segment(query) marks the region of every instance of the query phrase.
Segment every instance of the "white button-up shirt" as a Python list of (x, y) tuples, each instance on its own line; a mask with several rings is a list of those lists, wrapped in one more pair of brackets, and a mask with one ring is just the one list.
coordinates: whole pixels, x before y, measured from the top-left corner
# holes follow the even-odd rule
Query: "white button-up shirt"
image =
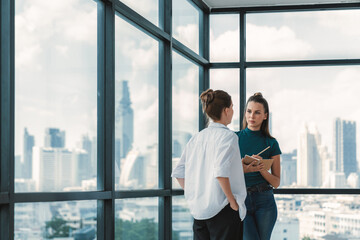
[(172, 173), (172, 177), (185, 179), (184, 193), (192, 215), (195, 219), (200, 220), (209, 219), (217, 214), (229, 203), (216, 177), (224, 177), (229, 178), (232, 192), (239, 206), (239, 214), (242, 221), (246, 214), (246, 208), (244, 203), (246, 196), (246, 190), (243, 170), (238, 142), (238, 136), (223, 124), (211, 122), (209, 127), (196, 134), (191, 138), (183, 152), (180, 160)]

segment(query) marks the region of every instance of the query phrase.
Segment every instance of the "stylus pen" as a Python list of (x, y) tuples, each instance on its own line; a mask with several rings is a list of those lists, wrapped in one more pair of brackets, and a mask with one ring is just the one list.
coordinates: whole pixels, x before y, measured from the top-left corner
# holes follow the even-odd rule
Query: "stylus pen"
[(257, 154), (258, 156), (262, 153), (266, 151), (266, 150), (270, 148), (270, 146), (267, 147), (263, 150)]

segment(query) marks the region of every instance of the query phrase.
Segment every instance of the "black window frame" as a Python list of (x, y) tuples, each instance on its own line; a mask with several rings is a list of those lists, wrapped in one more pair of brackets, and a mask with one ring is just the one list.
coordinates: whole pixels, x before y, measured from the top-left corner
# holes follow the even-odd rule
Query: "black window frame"
[[(199, 54), (194, 52), (176, 39), (172, 37), (172, 0), (159, 0), (159, 26), (157, 26), (118, 0), (98, 0), (98, 90), (99, 94), (98, 101), (98, 171), (97, 180), (98, 190), (85, 192), (58, 192), (52, 193), (42, 192), (18, 193), (14, 192), (14, 125), (15, 93), (14, 89), (15, 79), (15, 53), (14, 48), (15, 36), (14, 23), (15, 19), (14, 0), (2, 0), (0, 4), (0, 50), (1, 54), (0, 67), (0, 111), (1, 115), (0, 142), (0, 240), (14, 240), (14, 205), (20, 203), (89, 200), (96, 200), (98, 204), (97, 229), (98, 239), (111, 240), (115, 238), (115, 200), (132, 198), (155, 197), (159, 198), (159, 240), (172, 240), (172, 197), (182, 195), (184, 191), (177, 189), (172, 189), (171, 171), (172, 155), (172, 102), (172, 50), (176, 50), (179, 54), (196, 64), (199, 68), (199, 94), (209, 87), (209, 69), (236, 68), (240, 70), (240, 119), (242, 119), (246, 98), (246, 68), (288, 67), (360, 65), (360, 59), (311, 60), (293, 61), (262, 61), (250, 62), (246, 61), (246, 14), (252, 13), (360, 9), (360, 3), (322, 4), (261, 7), (231, 8), (210, 8), (200, 0), (188, 0), (199, 12)], [(115, 87), (115, 19), (117, 13), (137, 27), (159, 41), (159, 189), (143, 190), (115, 190), (114, 153), (115, 144), (114, 134), (115, 122), (114, 117)], [(231, 14), (239, 14), (240, 28), (240, 62), (209, 62), (209, 18), (211, 14)], [(360, 189), (340, 189), (300, 188), (294, 189), (282, 188), (274, 190), (274, 194), (360, 194)], [(205, 123), (199, 101), (199, 131), (205, 127)]]

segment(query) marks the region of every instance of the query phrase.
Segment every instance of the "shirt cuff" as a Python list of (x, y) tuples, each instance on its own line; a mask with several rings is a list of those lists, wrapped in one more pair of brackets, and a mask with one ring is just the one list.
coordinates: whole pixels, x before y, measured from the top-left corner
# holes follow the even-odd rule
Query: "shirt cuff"
[(171, 175), (171, 177), (176, 178), (185, 178), (184, 174), (182, 173), (177, 172), (173, 172)]
[(214, 170), (214, 176), (215, 178), (220, 177), (230, 177), (230, 166), (225, 167), (219, 168)]

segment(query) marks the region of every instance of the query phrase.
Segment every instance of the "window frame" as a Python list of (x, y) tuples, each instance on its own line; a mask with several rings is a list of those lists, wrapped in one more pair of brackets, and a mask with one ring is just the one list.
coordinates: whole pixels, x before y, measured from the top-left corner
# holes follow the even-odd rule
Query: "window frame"
[[(246, 69), (251, 68), (321, 66), (333, 66), (360, 65), (360, 59), (311, 60), (297, 61), (270, 61), (246, 62), (246, 30), (246, 14), (255, 13), (332, 10), (360, 9), (360, 3), (323, 4), (262, 7), (232, 8), (210, 8), (200, 0), (186, 0), (199, 10), (199, 55), (180, 42), (172, 38), (172, 23), (171, 19), (172, 7), (172, 0), (159, 0), (159, 26), (155, 25), (118, 0), (98, 0), (98, 90), (100, 94), (98, 98), (98, 154), (97, 158), (98, 168), (97, 183), (98, 191), (74, 192), (46, 192), (14, 193), (14, 119), (14, 86), (15, 52), (14, 48), (15, 36), (15, 4), (13, 0), (2, 0), (0, 6), (1, 15), (0, 50), (1, 54), (0, 67), (0, 90), (1, 94), (0, 105), (1, 118), (0, 139), (0, 239), (14, 239), (14, 204), (21, 203), (89, 200), (97, 200), (98, 204), (97, 229), (97, 235), (99, 239), (111, 240), (115, 238), (115, 200), (129, 198), (159, 197), (159, 240), (171, 240), (172, 232), (172, 197), (184, 194), (183, 190), (172, 189), (171, 173), (172, 149), (172, 102), (172, 49), (199, 66), (199, 94), (209, 87), (209, 69), (238, 68), (240, 76), (240, 119), (242, 119), (246, 98)], [(115, 91), (115, 58), (115, 14), (119, 14), (132, 24), (159, 41), (159, 172), (159, 189), (143, 190), (131, 190), (115, 191), (114, 157), (115, 145), (114, 133), (115, 121), (114, 117)], [(228, 14), (239, 14), (240, 28), (240, 62), (209, 63), (209, 14)], [(274, 194), (360, 194), (360, 189), (335, 189), (305, 188), (292, 189), (274, 189)], [(205, 127), (205, 122), (199, 101), (199, 131)]]

